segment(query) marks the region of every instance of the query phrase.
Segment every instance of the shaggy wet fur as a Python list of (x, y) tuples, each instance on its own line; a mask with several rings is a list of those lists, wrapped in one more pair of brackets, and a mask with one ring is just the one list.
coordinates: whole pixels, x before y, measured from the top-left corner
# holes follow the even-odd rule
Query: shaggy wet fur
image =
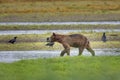
[(51, 37), (47, 38), (47, 41), (50, 42), (57, 42), (62, 44), (64, 48), (65, 49), (61, 52), (60, 56), (64, 56), (65, 53), (67, 53), (67, 55), (70, 55), (70, 47), (74, 47), (79, 49), (79, 54), (80, 56), (85, 48), (93, 55), (91, 56), (95, 56), (95, 52), (93, 50), (90, 46), (90, 43), (88, 39), (84, 36), (80, 34), (65, 35), (64, 35), (53, 33)]

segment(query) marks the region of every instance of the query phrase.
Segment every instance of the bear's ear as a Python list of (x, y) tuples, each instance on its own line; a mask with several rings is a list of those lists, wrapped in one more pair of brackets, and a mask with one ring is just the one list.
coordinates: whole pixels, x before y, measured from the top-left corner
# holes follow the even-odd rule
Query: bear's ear
[(56, 36), (55, 32), (54, 34), (53, 32), (53, 36)]

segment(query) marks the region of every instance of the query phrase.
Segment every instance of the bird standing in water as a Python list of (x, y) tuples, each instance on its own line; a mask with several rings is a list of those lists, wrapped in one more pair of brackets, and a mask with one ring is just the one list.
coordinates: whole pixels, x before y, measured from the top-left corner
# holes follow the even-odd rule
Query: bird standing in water
[(10, 42), (8, 43), (14, 44), (16, 41), (17, 37), (15, 37), (7, 42)]
[(106, 37), (106, 33), (104, 32), (102, 36), (102, 41), (105, 42), (107, 41)]

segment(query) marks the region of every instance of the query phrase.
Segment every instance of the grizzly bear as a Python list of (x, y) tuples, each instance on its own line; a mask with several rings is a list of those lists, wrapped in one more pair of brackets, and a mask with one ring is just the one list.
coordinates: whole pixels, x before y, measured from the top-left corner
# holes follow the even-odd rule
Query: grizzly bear
[(67, 53), (67, 55), (70, 55), (70, 47), (74, 47), (79, 49), (79, 54), (80, 56), (85, 48), (93, 55), (91, 56), (95, 56), (95, 52), (93, 50), (90, 46), (90, 43), (88, 39), (84, 36), (80, 34), (65, 35), (64, 35), (53, 33), (51, 37), (47, 38), (47, 42), (52, 43), (57, 42), (63, 45), (64, 49), (61, 53), (60, 56), (64, 56), (65, 53)]

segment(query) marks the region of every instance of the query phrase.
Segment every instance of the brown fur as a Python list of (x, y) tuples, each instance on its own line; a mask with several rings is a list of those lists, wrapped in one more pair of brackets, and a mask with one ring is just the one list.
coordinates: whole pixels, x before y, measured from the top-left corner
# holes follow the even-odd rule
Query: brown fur
[(63, 56), (66, 52), (68, 56), (69, 54), (70, 56), (70, 47), (75, 47), (79, 49), (79, 54), (80, 56), (85, 48), (93, 55), (91, 56), (95, 56), (95, 53), (90, 46), (90, 43), (88, 39), (84, 36), (80, 34), (65, 35), (64, 35), (52, 33), (54, 34), (49, 38), (46, 40), (49, 42), (57, 42), (62, 44), (64, 48), (65, 49), (61, 52), (60, 56)]

